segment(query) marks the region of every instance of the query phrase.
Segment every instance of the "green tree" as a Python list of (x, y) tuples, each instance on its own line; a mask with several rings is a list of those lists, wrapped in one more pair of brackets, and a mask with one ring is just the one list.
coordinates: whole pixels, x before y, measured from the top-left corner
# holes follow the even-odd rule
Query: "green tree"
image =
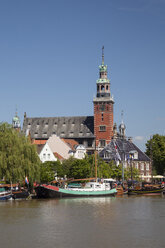
[(63, 167), (59, 160), (56, 161), (47, 161), (42, 164), (41, 163), (40, 170), (40, 181), (43, 183), (50, 182), (54, 180), (56, 175), (58, 177), (62, 177), (64, 176), (64, 172)]
[(88, 162), (86, 161), (88, 160), (82, 159), (83, 160), (74, 159), (72, 164), (68, 173), (68, 177), (71, 178), (78, 179), (85, 178), (89, 178), (91, 174), (90, 166)]
[(109, 178), (113, 176), (113, 172), (112, 168), (114, 165), (113, 161), (109, 163), (106, 163), (103, 159), (99, 158), (98, 159), (98, 163), (97, 167), (98, 175), (99, 178)]
[(12, 181), (14, 183), (18, 182), (22, 183), (25, 179), (26, 175), (28, 178), (30, 183), (32, 184), (35, 180), (39, 180), (39, 166), (40, 162), (39, 158), (37, 154), (35, 145), (32, 145), (29, 139), (19, 132), (13, 129), (9, 124), (5, 123), (1, 123), (0, 126), (0, 178), (6, 179), (4, 180), (9, 183)]
[(165, 136), (157, 134), (155, 134), (151, 139), (147, 141), (146, 146), (146, 153), (153, 161), (153, 169), (157, 172), (155, 173), (159, 174), (163, 175), (165, 172)]
[(40, 170), (40, 179), (41, 183), (47, 183), (53, 181), (55, 177), (55, 172), (53, 168), (53, 166), (51, 162), (46, 162), (42, 164), (41, 163)]
[(139, 178), (140, 174), (138, 169), (133, 167), (132, 166), (132, 170), (131, 167), (128, 167), (124, 169), (124, 176), (125, 180), (131, 179), (131, 173), (132, 175), (133, 180), (139, 180)]

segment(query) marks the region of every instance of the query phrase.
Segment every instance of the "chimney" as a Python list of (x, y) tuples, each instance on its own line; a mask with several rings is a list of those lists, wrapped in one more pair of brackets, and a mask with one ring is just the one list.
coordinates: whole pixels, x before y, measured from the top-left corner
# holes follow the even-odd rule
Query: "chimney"
[(131, 144), (133, 140), (133, 138), (132, 137), (128, 137), (128, 140)]

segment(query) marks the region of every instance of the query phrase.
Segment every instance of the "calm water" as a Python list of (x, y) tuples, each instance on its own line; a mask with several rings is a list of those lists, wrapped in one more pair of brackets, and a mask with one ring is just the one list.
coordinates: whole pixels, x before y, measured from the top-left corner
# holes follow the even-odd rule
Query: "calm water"
[(0, 202), (0, 247), (7, 248), (46, 248), (44, 247), (53, 248), (59, 247), (66, 248), (80, 248), (84, 247), (93, 248), (91, 247), (99, 248), (104, 247), (123, 248), (127, 247), (150, 248), (165, 248), (165, 196), (131, 197), (126, 197), (116, 198), (96, 198), (48, 200), (39, 200), (17, 201)]

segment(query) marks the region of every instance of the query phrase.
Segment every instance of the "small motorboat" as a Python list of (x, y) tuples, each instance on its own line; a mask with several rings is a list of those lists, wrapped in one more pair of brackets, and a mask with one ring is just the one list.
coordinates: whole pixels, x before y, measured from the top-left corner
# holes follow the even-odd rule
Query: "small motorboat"
[(5, 188), (6, 187), (1, 187), (0, 185), (0, 201), (8, 200), (8, 199), (12, 198), (12, 192)]

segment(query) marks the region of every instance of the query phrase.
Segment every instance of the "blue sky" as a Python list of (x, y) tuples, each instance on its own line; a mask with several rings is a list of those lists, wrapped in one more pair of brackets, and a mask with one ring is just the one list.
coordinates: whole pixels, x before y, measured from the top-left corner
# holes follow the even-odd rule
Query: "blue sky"
[(1, 0), (0, 5), (0, 104), (1, 108), (0, 121), (11, 122), (17, 108), (22, 122), (24, 111), (28, 117), (55, 116), (70, 116), (93, 115), (93, 97), (96, 93), (96, 81), (98, 77), (98, 67), (101, 62), (101, 49), (103, 44), (105, 48), (105, 62), (108, 66), (108, 76), (111, 81), (111, 92), (115, 99), (114, 112), (114, 121), (119, 125), (121, 121), (121, 111), (124, 110), (124, 122), (126, 126), (126, 134), (133, 137), (134, 141), (141, 149), (145, 151), (145, 142), (153, 134), (157, 133), (165, 135), (165, 47), (165, 0), (92, 0), (63, 0), (59, 1), (55, 0)]

